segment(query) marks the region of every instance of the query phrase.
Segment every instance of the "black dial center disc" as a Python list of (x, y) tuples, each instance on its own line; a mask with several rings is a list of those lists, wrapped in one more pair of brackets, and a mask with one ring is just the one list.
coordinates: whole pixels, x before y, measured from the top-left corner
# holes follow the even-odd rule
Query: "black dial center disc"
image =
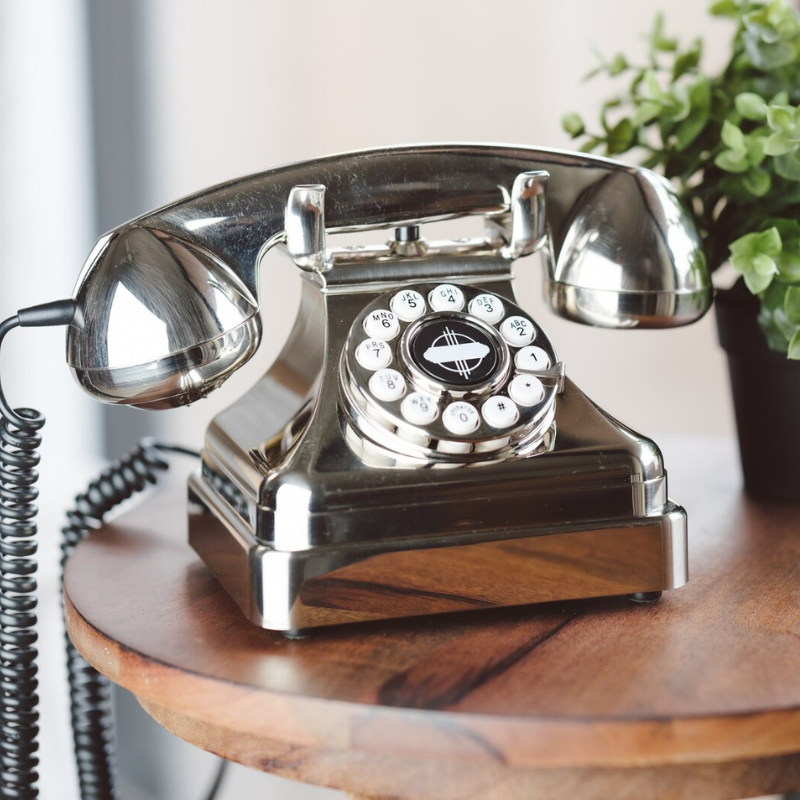
[(486, 331), (468, 321), (456, 318), (441, 318), (422, 323), (411, 344), (410, 352), (418, 368), (439, 382), (459, 386), (469, 386), (484, 383), (493, 376), (500, 360), (497, 344)]

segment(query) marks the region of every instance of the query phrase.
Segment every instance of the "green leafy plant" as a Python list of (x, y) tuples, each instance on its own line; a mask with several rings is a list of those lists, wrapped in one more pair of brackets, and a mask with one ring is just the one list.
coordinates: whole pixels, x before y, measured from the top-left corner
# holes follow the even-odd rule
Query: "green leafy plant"
[(771, 348), (800, 360), (800, 17), (789, 1), (716, 0), (709, 8), (710, 15), (731, 20), (735, 27), (728, 62), (717, 75), (701, 71), (702, 41), (698, 38), (685, 47), (666, 34), (662, 15), (658, 15), (647, 39), (647, 53), (641, 64), (620, 53), (602, 62), (590, 76), (603, 73), (625, 83), (622, 92), (602, 104), (598, 132), (587, 131), (584, 121), (575, 112), (564, 115), (562, 126), (574, 138), (581, 138), (583, 151), (603, 150), (606, 155), (639, 152), (642, 164), (669, 177), (695, 216), (712, 270), (729, 260), (750, 291), (761, 299), (759, 321)]

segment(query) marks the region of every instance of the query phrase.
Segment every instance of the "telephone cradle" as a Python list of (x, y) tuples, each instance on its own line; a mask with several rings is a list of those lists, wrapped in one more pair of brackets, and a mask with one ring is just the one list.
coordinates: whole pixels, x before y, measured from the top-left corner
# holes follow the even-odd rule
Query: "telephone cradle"
[[(206, 395), (254, 353), (260, 338), (261, 259), (274, 244), (284, 248), (303, 276), (300, 311), (287, 343), (271, 368), (243, 397), (213, 419), (206, 433), (201, 466), (189, 479), (189, 541), (250, 620), (266, 628), (292, 633), (334, 624), (569, 599), (622, 595), (648, 600), (687, 581), (686, 512), (667, 498), (667, 475), (658, 446), (599, 409), (571, 382), (543, 328), (514, 300), (513, 263), (522, 256), (542, 263), (546, 299), (559, 315), (587, 324), (623, 328), (667, 327), (695, 321), (709, 307), (711, 291), (698, 233), (666, 181), (646, 170), (580, 154), (510, 146), (434, 145), (356, 152), (282, 167), (210, 189), (127, 223), (100, 239), (75, 291), (84, 319), (68, 331), (68, 359), (82, 387), (106, 401), (159, 409), (188, 403)], [(467, 240), (427, 241), (424, 224), (468, 214), (485, 217), (485, 236)], [(329, 233), (392, 229), (386, 244), (332, 248)], [(126, 351), (120, 331), (130, 330), (131, 310), (153, 324)]]

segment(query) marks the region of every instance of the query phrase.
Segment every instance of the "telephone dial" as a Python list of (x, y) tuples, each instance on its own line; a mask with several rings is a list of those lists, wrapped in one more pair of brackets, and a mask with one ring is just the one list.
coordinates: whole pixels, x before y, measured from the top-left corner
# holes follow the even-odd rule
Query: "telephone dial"
[[(131, 221), (99, 239), (75, 290), (77, 313), (68, 330), (67, 358), (81, 386), (104, 401), (154, 409), (184, 405), (205, 396), (253, 354), (261, 336), (259, 300), (269, 300), (269, 278), (259, 272), (266, 251), (279, 245), (298, 266), (303, 282), (300, 312), (288, 340), (273, 366), (244, 396), (210, 422), (200, 465), (189, 481), (189, 541), (253, 623), (290, 633), (330, 624), (617, 594), (648, 600), (687, 581), (686, 514), (667, 497), (667, 474), (658, 447), (599, 409), (571, 382), (541, 323), (515, 303), (513, 262), (536, 253), (544, 265), (544, 295), (558, 314), (581, 323), (618, 328), (666, 327), (692, 322), (706, 312), (712, 295), (698, 233), (666, 181), (646, 170), (576, 153), (511, 146), (432, 145), (355, 152), (282, 167), (215, 187)], [(432, 221), (482, 214), (486, 235), (471, 240), (427, 241), (422, 226)], [(329, 247), (332, 233), (385, 230), (383, 244)]]

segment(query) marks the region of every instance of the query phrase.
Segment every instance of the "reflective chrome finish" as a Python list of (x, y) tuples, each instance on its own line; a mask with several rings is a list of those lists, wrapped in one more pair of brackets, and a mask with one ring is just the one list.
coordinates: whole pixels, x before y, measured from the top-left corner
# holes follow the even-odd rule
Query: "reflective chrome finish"
[[(668, 327), (690, 323), (700, 316), (709, 306), (709, 284), (705, 260), (698, 246), (689, 213), (676, 202), (667, 182), (655, 175), (638, 187), (642, 194), (642, 202), (633, 202), (629, 195), (630, 185), (625, 174), (608, 174), (583, 194), (573, 209), (560, 254), (553, 270), (546, 280), (546, 298), (562, 316), (587, 324), (606, 327)], [(661, 218), (654, 224), (653, 207), (661, 208)], [(682, 259), (671, 258), (674, 253), (682, 253)]]
[[(469, 214), (486, 214), (502, 240), (487, 246), (506, 260), (525, 253), (542, 241), (543, 178), (530, 175), (547, 172), (547, 223), (553, 243), (546, 247), (548, 298), (560, 314), (587, 323), (616, 327), (685, 324), (703, 313), (710, 301), (710, 286), (698, 235), (669, 185), (649, 171), (586, 155), (514, 146), (426, 145), (349, 153), (282, 167), (214, 187), (125, 224), (103, 239), (87, 264), (76, 291), (86, 328), (71, 326), (68, 336), (68, 356), (82, 387), (104, 400), (156, 407), (181, 405), (209, 392), (234, 368), (252, 355), (258, 340), (254, 309), (259, 297), (259, 265), (266, 250), (287, 240), (286, 205), (294, 186), (325, 187), (325, 228), (333, 232), (404, 226)], [(306, 269), (321, 269), (322, 190), (306, 188), (294, 197), (288, 225), (293, 231), (290, 246)], [(236, 348), (216, 368), (195, 351), (240, 327)], [(142, 349), (123, 353), (119, 362), (108, 338), (123, 328), (135, 328)], [(371, 263), (363, 281), (396, 281), (395, 260)], [(170, 359), (178, 354), (196, 374), (189, 389), (182, 387)], [(131, 390), (129, 369), (139, 367), (139, 391)], [(331, 286), (334, 270), (317, 275), (322, 286)], [(133, 302), (116, 301), (110, 316), (105, 305), (129, 292)], [(189, 309), (188, 321), (173, 322), (176, 311)], [(206, 306), (203, 274), (213, 286)]]
[(285, 221), (286, 235), (286, 247), (295, 264), (303, 269), (320, 272), (325, 269), (326, 247), (324, 208), (325, 186), (317, 184), (309, 186), (296, 186), (290, 192), (286, 207)]
[[(68, 334), (68, 360), (84, 388), (105, 400), (156, 408), (183, 404), (206, 394), (253, 354), (259, 339), (260, 259), (275, 244), (285, 245), (304, 273), (301, 309), (293, 331), (274, 365), (248, 393), (213, 420), (206, 434), (202, 466), (190, 481), (190, 541), (250, 618), (264, 627), (287, 631), (352, 621), (551, 600), (662, 591), (686, 581), (686, 512), (667, 500), (667, 477), (658, 447), (597, 408), (570, 380), (536, 320), (519, 323), (545, 351), (548, 369), (533, 372), (543, 383), (544, 397), (503, 429), (482, 418), (473, 434), (455, 434), (439, 424), (411, 425), (389, 401), (378, 402), (364, 390), (368, 377), (353, 359), (353, 338), (367, 335), (360, 322), (376, 302), (384, 309), (387, 292), (456, 282), (466, 298), (491, 292), (513, 311), (512, 260), (538, 250), (544, 255), (548, 299), (561, 314), (579, 321), (616, 327), (683, 324), (704, 313), (711, 294), (697, 232), (667, 184), (650, 172), (594, 157), (524, 147), (435, 145), (351, 153), (283, 167), (213, 188), (126, 224), (98, 242), (75, 291), (81, 317)], [(442, 404), (510, 392), (513, 340), (464, 391), (442, 379), (436, 389)], [(485, 215), (491, 234), (483, 240), (426, 243), (414, 229), (420, 223), (469, 214)], [(390, 244), (326, 252), (325, 233), (395, 227), (402, 231)], [(427, 353), (446, 334), (445, 348), (461, 347), (466, 334), (432, 330), (418, 352)], [(470, 353), (485, 352), (495, 336), (473, 325)], [(410, 381), (424, 379), (403, 367)]]
[(91, 279), (80, 282), (76, 296), (81, 316), (79, 323), (70, 327), (67, 344), (67, 359), (82, 387), (106, 402), (132, 404), (149, 409), (165, 408), (192, 402), (206, 395), (253, 355), (260, 341), (260, 323), (255, 299), (234, 273), (209, 251), (158, 230), (132, 226), (120, 234), (111, 234), (99, 256), (89, 268)]
[(511, 194), (510, 209), (511, 214), (510, 241), (504, 252), (512, 259), (531, 254), (545, 244), (547, 232), (546, 199), (547, 181), (550, 175), (544, 171), (534, 171), (520, 174), (514, 181)]

